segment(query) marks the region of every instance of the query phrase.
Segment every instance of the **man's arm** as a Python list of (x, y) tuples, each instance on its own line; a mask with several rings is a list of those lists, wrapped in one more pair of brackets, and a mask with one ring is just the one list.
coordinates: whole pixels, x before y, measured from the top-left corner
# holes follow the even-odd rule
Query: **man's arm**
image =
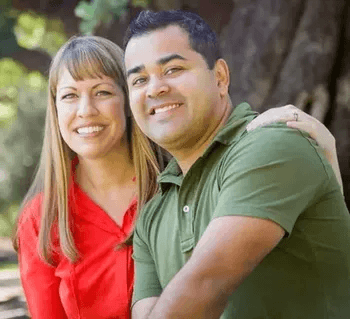
[(133, 249), (134, 251), (133, 256), (135, 263), (135, 282), (133, 295), (132, 316), (133, 319), (144, 319), (148, 316), (162, 291), (155, 264), (147, 244), (147, 236), (144, 236), (142, 213), (133, 235)]
[(157, 301), (158, 299), (158, 297), (151, 297), (147, 298), (137, 301), (132, 308), (132, 319), (143, 319), (147, 318)]
[(298, 217), (311, 203), (317, 200), (318, 195), (329, 182), (336, 188), (334, 177), (329, 175), (313, 144), (299, 132), (277, 125), (246, 134), (242, 143), (235, 144), (220, 165), (218, 181), (220, 192), (217, 204), (213, 213), (213, 218), (193, 252), (192, 257), (165, 288), (149, 317), (153, 319), (162, 318), (219, 318), (225, 308), (228, 298), (263, 259), (279, 242), (286, 232), (290, 234)]
[(212, 220), (194, 250), (192, 257), (167, 286), (148, 317), (153, 319), (164, 318), (193, 318), (210, 319), (219, 318), (225, 308), (228, 298), (262, 260), (278, 243), (283, 237), (285, 232), (279, 225), (272, 221), (264, 219), (241, 216), (223, 216)]

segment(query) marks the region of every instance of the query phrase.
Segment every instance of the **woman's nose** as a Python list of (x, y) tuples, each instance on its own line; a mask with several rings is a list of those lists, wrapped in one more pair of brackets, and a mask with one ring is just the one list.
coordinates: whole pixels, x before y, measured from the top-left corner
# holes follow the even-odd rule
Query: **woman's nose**
[(94, 100), (90, 96), (84, 95), (80, 97), (78, 106), (77, 115), (81, 117), (84, 117), (93, 115), (97, 113), (97, 111)]

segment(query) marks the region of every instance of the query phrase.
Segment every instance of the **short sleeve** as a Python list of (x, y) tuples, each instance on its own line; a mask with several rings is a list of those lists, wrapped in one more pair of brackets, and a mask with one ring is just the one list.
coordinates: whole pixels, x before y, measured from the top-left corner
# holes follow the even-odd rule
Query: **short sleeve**
[(299, 131), (290, 129), (284, 126), (260, 128), (249, 133), (238, 143), (232, 147), (220, 169), (220, 194), (218, 204), (214, 213), (214, 217), (233, 215), (238, 215), (269, 219), (279, 224), (289, 235), (299, 215), (311, 205), (329, 179), (323, 160), (317, 150), (317, 145)]
[(52, 318), (62, 319), (67, 318), (60, 299), (59, 292), (59, 286), (60, 282), (59, 278), (55, 276), (55, 268), (45, 263), (40, 257), (37, 250), (38, 242), (38, 237), (39, 221), (36, 217), (39, 206), (35, 200), (27, 207), (26, 207), (22, 213), (18, 227), (19, 233), (19, 249), (18, 253), (21, 279), (28, 305), (29, 311), (33, 319), (42, 319), (47, 318), (48, 314)]
[(152, 297), (159, 296), (162, 292), (162, 288), (160, 284), (156, 268), (155, 262), (151, 254), (148, 246), (145, 239), (142, 235), (142, 217), (138, 222), (134, 233), (133, 242), (134, 251), (133, 256), (135, 263), (135, 282), (132, 306), (138, 301), (142, 299)]

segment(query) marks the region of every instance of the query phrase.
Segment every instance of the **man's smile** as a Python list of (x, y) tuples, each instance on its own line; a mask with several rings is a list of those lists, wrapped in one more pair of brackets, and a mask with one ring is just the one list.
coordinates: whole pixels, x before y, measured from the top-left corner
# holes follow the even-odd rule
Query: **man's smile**
[(166, 103), (168, 104), (163, 104), (158, 106), (152, 107), (150, 110), (150, 115), (152, 115), (165, 112), (179, 107), (184, 104), (180, 103)]

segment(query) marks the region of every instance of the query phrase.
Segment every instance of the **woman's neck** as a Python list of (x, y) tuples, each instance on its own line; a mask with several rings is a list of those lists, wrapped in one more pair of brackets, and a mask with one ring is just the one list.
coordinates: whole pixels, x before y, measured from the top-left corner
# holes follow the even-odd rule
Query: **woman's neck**
[(129, 184), (135, 175), (135, 170), (128, 148), (125, 151), (115, 152), (101, 158), (90, 159), (88, 158), (79, 158), (79, 163), (77, 169), (77, 182), (86, 190), (98, 191), (99, 193), (122, 187), (127, 184)]

